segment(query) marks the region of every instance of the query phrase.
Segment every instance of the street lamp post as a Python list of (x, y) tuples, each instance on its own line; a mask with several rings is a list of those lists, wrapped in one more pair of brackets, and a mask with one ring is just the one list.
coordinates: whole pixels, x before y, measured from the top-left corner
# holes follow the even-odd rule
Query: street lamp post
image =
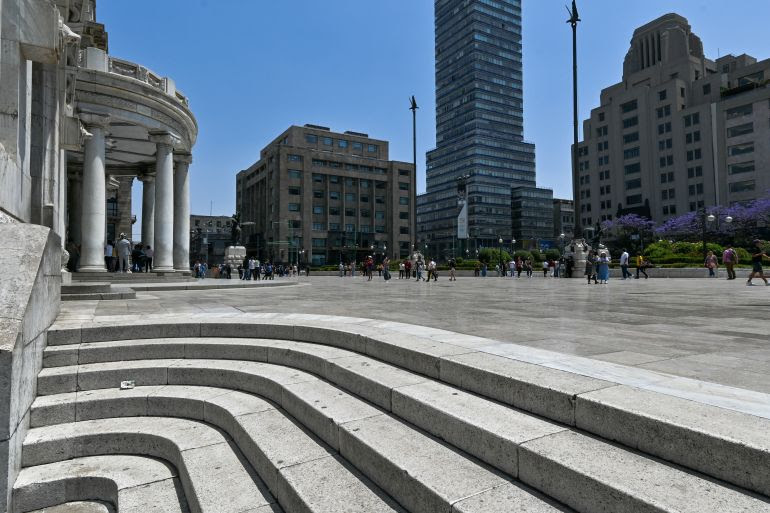
[(499, 262), (500, 276), (504, 278), (505, 274), (503, 266), (502, 251), (502, 247), (503, 239), (501, 238), (500, 237), (498, 241), (499, 245)]
[[(715, 229), (718, 230), (720, 226), (720, 219), (718, 215), (708, 214), (707, 213), (705, 208), (701, 210), (702, 238), (702, 249), (704, 262), (707, 257), (708, 252), (707, 247), (707, 228), (708, 224), (716, 222)], [(728, 224), (732, 222), (733, 218), (729, 215), (724, 217), (724, 222)]]
[(577, 238), (582, 235), (581, 222), (579, 218), (580, 209), (579, 200), (579, 188), (578, 183), (579, 179), (578, 166), (578, 110), (577, 83), (578, 79), (577, 70), (577, 25), (581, 20), (579, 16), (575, 0), (572, 0), (572, 9), (567, 8), (571, 17), (566, 21), (571, 25), (572, 31), (572, 49), (573, 71), (573, 165), (572, 170), (573, 200), (575, 211), (575, 224), (573, 237)]

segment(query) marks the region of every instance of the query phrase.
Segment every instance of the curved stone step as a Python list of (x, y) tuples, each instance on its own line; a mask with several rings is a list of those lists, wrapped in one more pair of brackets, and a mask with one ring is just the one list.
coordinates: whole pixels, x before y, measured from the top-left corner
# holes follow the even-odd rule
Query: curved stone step
[(231, 437), (286, 511), (299, 512), (332, 511), (344, 504), (344, 511), (364, 513), (403, 511), (357, 470), (353, 469), (326, 445), (315, 438), (267, 401), (251, 394), (220, 388), (193, 386), (146, 386), (129, 390), (107, 389), (40, 397), (33, 407), (36, 426), (40, 425), (126, 416), (170, 416), (204, 421), (223, 430)]
[(113, 507), (108, 504), (96, 501), (76, 501), (74, 502), (66, 503), (29, 512), (30, 513), (116, 513)]
[(24, 441), (22, 455), (22, 466), (27, 467), (87, 456), (119, 454), (137, 454), (153, 456), (171, 462), (176, 468), (190, 508), (194, 513), (230, 511), (245, 511), (259, 507), (273, 506), (275, 502), (263, 483), (243, 461), (230, 440), (217, 430), (200, 422), (173, 418), (153, 417), (126, 417), (74, 422), (30, 429)]
[[(209, 387), (181, 386), (132, 388), (130, 396), (125, 396), (121, 390), (107, 389), (42, 397), (32, 406), (37, 420), (85, 416), (89, 418), (120, 414), (139, 415), (142, 403), (146, 415), (202, 415), (203, 420), (223, 428), (230, 434), (274, 492), (287, 511), (350, 512), (403, 511), (400, 507), (377, 499), (377, 487), (355, 470), (351, 470), (341, 458), (329, 455), (323, 444), (311, 446), (312, 439), (285, 417), (273, 409), (251, 414), (243, 414), (243, 409), (252, 401), (255, 408), (270, 408), (269, 403), (248, 394)], [(430, 472), (423, 471), (418, 480), (413, 469), (406, 467), (392, 480), (386, 482), (388, 493), (394, 493), (401, 504), (411, 504), (410, 511), (449, 511), (453, 504), (468, 496), (489, 493), (494, 488), (506, 488), (521, 503), (542, 512), (567, 511), (551, 505), (531, 492), (523, 489), (415, 430), (393, 420), (410, 433), (411, 446), (395, 443), (390, 451), (397, 453), (417, 448), (423, 455), (431, 454), (441, 460), (439, 465), (423, 462)], [(328, 396), (328, 389), (305, 399), (309, 403), (316, 403), (319, 410), (332, 413), (340, 409)], [(354, 454), (349, 457), (356, 466), (363, 465), (364, 454)], [(318, 383), (301, 383), (317, 390)], [(440, 494), (448, 488), (457, 488), (456, 492)], [(370, 412), (381, 417), (382, 413), (372, 408)], [(466, 511), (494, 511), (483, 508)], [(453, 473), (446, 476), (447, 469)]]
[(24, 468), (17, 477), (13, 487), (12, 512), (21, 513), (78, 501), (97, 499), (116, 506), (120, 513), (181, 513), (189, 511), (175, 470), (159, 460), (140, 456), (113, 455), (84, 457)]
[[(590, 481), (597, 496), (595, 502), (618, 512), (631, 503), (643, 508), (654, 503), (653, 511), (719, 512), (726, 501), (750, 511), (770, 511), (769, 503), (648, 458), (545, 422), (436, 382), (400, 387), (394, 391), (395, 413), (469, 451), (498, 465), (511, 475), (575, 508), (582, 504), (580, 495), (551, 495), (548, 481), (541, 478), (544, 474), (559, 472)], [(399, 461), (399, 455), (414, 453), (414, 448), (404, 445), (409, 437), (403, 434), (402, 446), (391, 440), (383, 446), (376, 446), (381, 434), (368, 438), (367, 433), (383, 431), (379, 423), (390, 423), (388, 429), (394, 432), (404, 429), (429, 447), (423, 454), (424, 458), (438, 449), (423, 435), (390, 417), (383, 421), (372, 407), (370, 414), (360, 408), (349, 416), (350, 405), (360, 401), (305, 372), (270, 364), (225, 360), (148, 360), (143, 361), (103, 363), (45, 369), (40, 374), (41, 388), (49, 390), (46, 373), (55, 372), (58, 378), (68, 372), (73, 391), (78, 386), (82, 391), (81, 377), (90, 388), (111, 385), (131, 375), (133, 367), (144, 370), (153, 368), (160, 376), (165, 369), (170, 384), (193, 384), (242, 389), (268, 396), (333, 447), (339, 448), (342, 455), (409, 509), (414, 499), (399, 495), (405, 488), (388, 485), (389, 480), (371, 472), (385, 468), (408, 469), (408, 461)], [(580, 458), (596, 460), (604, 465), (584, 471), (578, 463)], [(578, 447), (579, 458), (568, 455), (571, 448), (560, 449), (571, 441)], [(335, 395), (339, 396), (334, 407), (325, 410), (324, 399)], [(489, 419), (488, 413), (493, 406), (498, 407), (503, 419)], [(629, 473), (617, 461), (627, 461), (636, 471)], [(441, 489), (440, 483), (431, 483), (427, 490)], [(345, 443), (359, 448), (348, 452), (343, 449)], [(639, 468), (646, 478), (640, 480), (635, 473)], [(439, 496), (430, 500), (450, 500), (450, 496)], [(466, 460), (454, 453), (460, 459), (455, 463), (461, 467)], [(405, 470), (409, 476), (419, 469)], [(431, 494), (423, 488), (423, 499)], [(366, 458), (375, 460), (371, 465)]]
[[(470, 353), (442, 360), (442, 378), (460, 388), (529, 410), (527, 404), (541, 400), (540, 413), (550, 405), (558, 412), (570, 407), (574, 425), (583, 430), (759, 493), (770, 496), (770, 441), (770, 420), (622, 385), (571, 395), (571, 385), (563, 382), (572, 379), (567, 373), (481, 353)], [(316, 343), (269, 339), (231, 338), (157, 338), (68, 344), (47, 347), (44, 352), (44, 366), (161, 358), (199, 358), (245, 360), (285, 365), (311, 372), (387, 410), (391, 411), (504, 471), (512, 473), (503, 453), (482, 450), (490, 437), (486, 423), (499, 426), (514, 425), (494, 402), (478, 400), (476, 395), (461, 394), (465, 401), (453, 401), (449, 395), (458, 391), (444, 386), (442, 394), (432, 389), (416, 403), (399, 391), (402, 387), (431, 382), (428, 378), (353, 351)], [(437, 415), (431, 403), (446, 397), (444, 418), (462, 417), (465, 425), (456, 428), (451, 422), (425, 424), (409, 414), (409, 409), (420, 408)], [(303, 338), (319, 338), (319, 332), (304, 326)], [(338, 339), (340, 345), (358, 347), (352, 340)], [(462, 431), (475, 428), (475, 436), (465, 436)], [(334, 331), (324, 328), (323, 334), (332, 338)], [(475, 408), (461, 412), (464, 404), (471, 404)], [(390, 403), (400, 400), (399, 411)]]

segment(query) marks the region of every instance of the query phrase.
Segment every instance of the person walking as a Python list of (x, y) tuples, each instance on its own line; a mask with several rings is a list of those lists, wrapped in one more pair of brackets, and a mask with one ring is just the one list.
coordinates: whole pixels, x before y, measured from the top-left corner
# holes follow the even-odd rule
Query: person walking
[(709, 278), (716, 278), (717, 274), (716, 272), (718, 264), (717, 258), (713, 251), (708, 251), (704, 264), (709, 271)]
[(620, 257), (620, 265), (622, 272), (622, 279), (625, 280), (628, 278), (631, 278), (631, 274), (628, 270), (629, 258), (629, 253), (624, 248)]
[(587, 284), (591, 285), (590, 284), (592, 279), (594, 280), (594, 284), (597, 284), (596, 271), (596, 253), (597, 252), (593, 251), (586, 256), (585, 270), (584, 273), (587, 278)]
[(449, 263), (448, 261), (449, 271), (449, 281), (456, 281), (456, 261), (454, 258), (450, 258)]
[(477, 262), (474, 267), (474, 277), (479, 277), (480, 275), (480, 264)]
[(543, 274), (544, 278), (547, 278), (548, 277), (549, 265), (548, 260), (543, 259), (542, 266)]
[(723, 264), (725, 265), (727, 272), (727, 280), (732, 280), (736, 279), (736, 274), (734, 270), (734, 266), (738, 263), (738, 256), (732, 246), (728, 246), (724, 251), (722, 257)]
[(516, 257), (516, 270), (517, 276), (519, 279), (524, 268), (524, 265), (521, 256)]
[(117, 244), (118, 257), (119, 261), (119, 268), (121, 273), (132, 272), (129, 268), (129, 260), (131, 252), (131, 244), (124, 233), (119, 234), (119, 240)]
[(400, 261), (402, 262), (399, 262), (399, 275), (398, 279), (404, 279), (405, 265), (404, 261)]
[(407, 259), (404, 263), (405, 277), (406, 280), (411, 280), (412, 274), (412, 263), (411, 261)]
[(609, 277), (609, 268), (610, 260), (606, 253), (602, 252), (599, 257), (597, 261), (597, 271), (599, 282), (603, 284), (607, 284)]
[(422, 275), (424, 265), (422, 260), (418, 259), (415, 264), (416, 274), (416, 282), (425, 281)]
[(635, 279), (639, 279), (640, 273), (644, 275), (645, 279), (648, 279), (648, 276), (645, 270), (646, 268), (646, 261), (641, 253), (639, 253), (636, 258), (636, 274)]
[(762, 248), (762, 242), (758, 239), (754, 241), (754, 247), (752, 250), (752, 271), (748, 278), (747, 285), (752, 286), (752, 279), (756, 276), (760, 277), (764, 282), (766, 286), (770, 285), (763, 273), (763, 258), (769, 258)]

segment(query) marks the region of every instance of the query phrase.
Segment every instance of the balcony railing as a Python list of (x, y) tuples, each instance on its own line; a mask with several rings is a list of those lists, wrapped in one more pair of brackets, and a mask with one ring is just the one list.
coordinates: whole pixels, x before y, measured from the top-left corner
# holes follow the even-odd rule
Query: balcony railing
[(189, 103), (187, 97), (177, 90), (174, 81), (167, 77), (163, 77), (145, 67), (133, 62), (107, 55), (103, 50), (94, 47), (90, 47), (80, 51), (78, 55), (78, 66), (89, 69), (116, 74), (138, 80), (172, 97), (177, 101), (189, 108)]
[(145, 67), (135, 63), (114, 57), (108, 55), (108, 71), (114, 73), (139, 80), (174, 97), (186, 106), (189, 106), (187, 97), (177, 90), (173, 82), (167, 77), (163, 77), (157, 74)]

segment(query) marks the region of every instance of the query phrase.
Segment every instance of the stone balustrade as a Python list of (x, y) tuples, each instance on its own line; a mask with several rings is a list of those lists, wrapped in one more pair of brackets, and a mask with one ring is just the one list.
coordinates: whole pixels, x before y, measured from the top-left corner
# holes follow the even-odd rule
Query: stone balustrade
[(175, 83), (170, 77), (164, 77), (141, 65), (127, 60), (111, 56), (102, 50), (94, 47), (90, 47), (79, 53), (78, 66), (128, 77), (145, 83), (173, 97), (185, 107), (189, 107), (188, 98), (176, 89)]

